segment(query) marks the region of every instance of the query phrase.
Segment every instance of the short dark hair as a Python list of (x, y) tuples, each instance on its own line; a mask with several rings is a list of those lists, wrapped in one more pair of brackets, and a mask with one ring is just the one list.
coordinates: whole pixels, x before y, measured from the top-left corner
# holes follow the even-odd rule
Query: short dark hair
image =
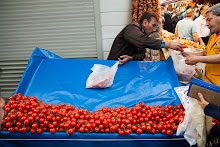
[(140, 20), (140, 24), (142, 24), (145, 18), (146, 19), (147, 19), (148, 22), (150, 22), (152, 17), (154, 17), (158, 22), (158, 19), (156, 15), (157, 14), (146, 12), (142, 15), (142, 16)]

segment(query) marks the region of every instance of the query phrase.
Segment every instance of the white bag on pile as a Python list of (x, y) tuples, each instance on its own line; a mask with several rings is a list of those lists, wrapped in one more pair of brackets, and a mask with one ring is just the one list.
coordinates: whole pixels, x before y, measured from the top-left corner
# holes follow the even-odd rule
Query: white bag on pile
[(117, 62), (111, 67), (109, 67), (105, 65), (98, 64), (94, 64), (94, 66), (90, 69), (93, 71), (89, 76), (86, 83), (86, 88), (105, 88), (110, 87), (113, 83), (114, 78), (117, 71), (119, 62)]

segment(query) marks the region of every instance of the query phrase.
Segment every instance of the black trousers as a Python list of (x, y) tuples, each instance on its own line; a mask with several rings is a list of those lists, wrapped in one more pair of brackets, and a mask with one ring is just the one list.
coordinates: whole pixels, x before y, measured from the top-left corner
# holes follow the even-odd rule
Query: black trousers
[(219, 124), (215, 124), (211, 129), (210, 132), (210, 136), (208, 136), (207, 141), (206, 147), (220, 147), (220, 125)]

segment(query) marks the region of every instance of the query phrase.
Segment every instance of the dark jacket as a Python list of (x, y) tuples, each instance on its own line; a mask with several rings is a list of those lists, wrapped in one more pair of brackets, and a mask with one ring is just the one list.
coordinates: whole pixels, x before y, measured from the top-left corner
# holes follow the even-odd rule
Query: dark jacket
[(173, 21), (172, 23), (171, 16), (169, 14), (165, 13), (164, 17), (165, 19), (163, 28), (165, 29), (163, 30), (167, 30), (169, 32), (174, 33), (174, 29), (175, 30), (173, 26)]
[(209, 103), (204, 109), (204, 112), (205, 114), (210, 116), (216, 119), (216, 120), (220, 121), (220, 109), (216, 106), (212, 104)]
[(149, 37), (143, 31), (142, 33), (142, 28), (140, 24), (137, 22), (135, 22), (128, 25), (118, 34), (113, 43), (111, 50), (107, 59), (108, 60), (118, 60), (118, 58), (122, 55), (128, 55), (133, 57), (133, 60), (140, 61), (142, 61), (145, 57), (146, 48), (156, 49), (160, 49), (160, 48), (162, 41), (160, 40)]
[(177, 24), (179, 20), (177, 16), (173, 16), (175, 17), (172, 17), (172, 20), (174, 31), (175, 34), (176, 23)]

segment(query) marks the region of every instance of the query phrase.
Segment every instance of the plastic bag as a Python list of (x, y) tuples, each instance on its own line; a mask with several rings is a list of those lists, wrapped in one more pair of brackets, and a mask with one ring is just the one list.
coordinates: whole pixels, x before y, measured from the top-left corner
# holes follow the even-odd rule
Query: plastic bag
[(94, 66), (90, 69), (93, 71), (89, 76), (86, 83), (86, 88), (105, 88), (110, 87), (113, 83), (114, 78), (117, 71), (119, 62), (117, 62), (111, 67), (109, 67), (104, 65), (98, 64), (94, 64)]
[(180, 82), (185, 83), (191, 82), (190, 81), (192, 77), (195, 73), (195, 65), (187, 65), (185, 62), (185, 57), (182, 56), (180, 52), (176, 51), (172, 51), (171, 54), (173, 61), (174, 67)]
[(185, 110), (185, 114), (184, 119), (178, 126), (176, 134), (177, 136), (183, 133), (184, 133), (184, 137), (190, 145), (191, 146), (196, 144), (197, 142), (198, 147), (202, 147), (205, 146), (206, 142), (206, 136), (210, 130), (212, 122), (212, 118), (205, 116), (204, 111), (198, 103), (196, 99), (192, 98), (187, 96), (187, 93), (189, 86), (180, 86), (182, 87), (178, 87), (174, 88), (178, 95)]
[(181, 99), (181, 103), (183, 101), (188, 101), (183, 103), (187, 104), (186, 103), (189, 105), (186, 105), (185, 110), (185, 114), (184, 119), (179, 125), (177, 129), (176, 135), (178, 136), (179, 135), (183, 133), (184, 133), (184, 137), (190, 145), (191, 146), (196, 144), (197, 142), (197, 131), (192, 119), (191, 114), (192, 109), (195, 103), (196, 103), (198, 102), (194, 99), (190, 98), (186, 96), (184, 100), (184, 98)]

